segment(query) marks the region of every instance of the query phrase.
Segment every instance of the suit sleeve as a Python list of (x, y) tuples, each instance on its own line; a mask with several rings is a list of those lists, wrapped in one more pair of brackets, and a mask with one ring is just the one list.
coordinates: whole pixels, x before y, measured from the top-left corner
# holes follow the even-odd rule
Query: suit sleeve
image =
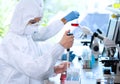
[(58, 20), (54, 21), (52, 23), (45, 27), (41, 27), (38, 31), (33, 34), (33, 36), (32, 36), (34, 41), (43, 41), (48, 39), (52, 37), (58, 33), (63, 27), (64, 25), (62, 21)]
[(4, 55), (0, 57), (5, 61), (11, 66), (17, 70), (17, 71), (26, 75), (33, 78), (38, 79), (43, 78), (43, 76), (44, 76), (49, 72), (47, 71), (52, 72), (53, 72), (53, 69), (59, 55), (60, 57), (64, 51), (64, 48), (58, 43), (53, 46), (52, 49), (51, 49), (45, 53), (41, 56), (35, 57), (28, 53), (26, 53), (26, 49), (27, 50), (23, 45), (27, 46), (27, 44), (23, 39), (24, 44), (20, 44), (19, 42), (22, 42), (18, 39), (17, 38), (17, 42), (14, 40), (13, 40), (4, 41), (8, 43), (3, 43), (2, 46), (4, 48), (2, 48), (4, 52)]

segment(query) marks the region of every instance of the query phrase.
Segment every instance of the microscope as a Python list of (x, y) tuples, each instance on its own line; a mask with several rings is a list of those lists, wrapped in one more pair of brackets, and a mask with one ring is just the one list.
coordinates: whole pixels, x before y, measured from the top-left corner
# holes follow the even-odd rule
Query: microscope
[[(102, 32), (99, 29), (97, 29), (97, 32), (95, 32), (92, 34), (92, 36), (91, 36), (91, 42), (90, 42), (90, 46), (89, 46), (91, 49), (96, 61), (98, 60), (98, 56), (99, 56), (100, 52), (99, 52), (100, 51), (100, 48), (99, 47), (98, 37), (100, 40), (103, 40), (103, 38), (99, 36), (98, 36), (98, 33), (102, 34)], [(99, 32), (97, 33), (97, 32)]]
[(114, 74), (115, 80), (114, 78), (115, 83), (119, 83), (120, 84), (120, 21), (119, 16), (120, 18), (119, 14), (113, 14), (111, 19), (110, 19), (108, 27), (107, 38), (105, 38), (103, 39), (105, 48), (105, 52), (107, 57), (108, 58), (100, 61), (104, 64), (104, 67), (111, 67), (111, 71), (110, 70), (106, 70), (105, 68), (104, 73), (105, 74), (111, 74), (110, 72), (113, 72)]
[[(103, 69), (103, 73), (105, 77), (108, 76), (106, 77), (110, 76), (109, 77), (114, 75), (115, 80), (114, 78), (115, 84), (120, 83), (120, 79), (119, 81), (120, 75), (120, 57), (119, 56), (120, 52), (120, 48), (115, 42), (111, 40), (106, 37), (105, 37), (100, 34), (96, 32), (94, 32), (92, 36), (91, 41), (90, 47), (95, 53), (93, 54), (98, 53), (99, 49), (99, 45), (97, 43), (93, 45), (93, 41), (94, 42), (96, 38), (98, 38), (103, 41), (105, 42), (103, 43), (105, 47), (104, 50), (106, 56), (103, 56), (100, 62), (102, 62), (103, 66), (104, 66)], [(96, 59), (97, 61), (97, 58)]]

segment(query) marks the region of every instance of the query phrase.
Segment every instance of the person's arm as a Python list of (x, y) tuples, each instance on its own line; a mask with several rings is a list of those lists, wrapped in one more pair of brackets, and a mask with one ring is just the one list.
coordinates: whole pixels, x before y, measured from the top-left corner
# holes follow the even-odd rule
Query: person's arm
[[(40, 56), (35, 56), (34, 51), (29, 51), (29, 45), (26, 38), (16, 37), (18, 38), (12, 39), (14, 38), (10, 39), (5, 39), (2, 44), (3, 47), (1, 48), (5, 51), (4, 52), (0, 57), (2, 59), (12, 67), (14, 68), (21, 73), (25, 74), (25, 75), (35, 79), (39, 79), (44, 77), (46, 74), (49, 75), (53, 74), (48, 72), (54, 72), (54, 66), (58, 58), (58, 56), (61, 56), (63, 54), (64, 50), (64, 49), (69, 48), (72, 46), (73, 42), (72, 43), (73, 37), (71, 36), (67, 36), (67, 33), (70, 31), (67, 31), (64, 35), (60, 42), (56, 44), (48, 51), (42, 55)], [(21, 43), (22, 42), (24, 43)]]
[[(4, 57), (0, 57), (5, 61), (10, 65), (10, 66), (15, 68), (18, 72), (25, 74), (25, 75), (30, 77), (32, 78), (39, 79), (43, 77), (43, 76), (47, 74), (48, 75), (53, 74), (51, 73), (47, 73), (50, 72), (54, 72), (54, 69), (50, 69), (55, 67), (54, 66), (57, 60), (58, 56), (61, 56), (64, 51), (64, 47), (59, 44), (59, 43), (54, 45), (54, 47), (53, 47), (48, 51), (41, 56), (37, 56), (37, 57), (32, 55), (32, 51), (30, 52), (29, 53), (27, 48), (28, 48), (27, 44), (28, 45), (25, 41), (24, 44), (19, 44), (19, 42), (22, 42), (18, 39), (16, 43), (14, 40), (10, 40), (12, 41), (9, 43), (5, 43), (5, 45), (3, 45), (6, 53), (3, 54), (7, 54), (2, 56)], [(25, 53), (28, 52), (27, 54)], [(8, 57), (5, 57), (6, 56)]]
[(65, 72), (70, 65), (70, 62), (63, 62), (60, 64), (55, 66), (54, 69), (55, 74), (57, 74)]
[(41, 29), (37, 32), (33, 34), (33, 40), (37, 41), (41, 41), (46, 40), (50, 38), (59, 32), (67, 22), (71, 21), (78, 18), (79, 17), (79, 13), (77, 11), (73, 11), (71, 12), (64, 17), (60, 20), (57, 20), (53, 22), (46, 27), (44, 28), (39, 28)]
[[(50, 77), (56, 76), (58, 74), (65, 72), (70, 65), (70, 62), (63, 62), (59, 64), (55, 66), (53, 66), (55, 67), (51, 69), (53, 69), (51, 72), (51, 70), (48, 72), (49, 73), (44, 76), (44, 79), (48, 79)], [(50, 73), (52, 74), (49, 74)]]
[(39, 30), (33, 34), (33, 40), (36, 41), (44, 41), (50, 38), (56, 34), (63, 28), (64, 24), (61, 20), (57, 20), (55, 21), (54, 21), (50, 24), (48, 26), (39, 28)]
[[(66, 65), (67, 63), (66, 62), (59, 65), (57, 66), (54, 66), (54, 68), (51, 68), (52, 69), (52, 71), (50, 70), (48, 71), (48, 73), (44, 76), (44, 79), (47, 79), (48, 77), (54, 76), (54, 75), (64, 72), (66, 69), (67, 65)], [(69, 31), (70, 32), (70, 30), (66, 31), (61, 40), (60, 40), (60, 42), (59, 41), (60, 45), (62, 45), (64, 48), (67, 49), (73, 46), (71, 44), (73, 44), (74, 40), (73, 38), (75, 37), (71, 35), (71, 36), (69, 36), (67, 35)], [(48, 74), (48, 73), (51, 73), (51, 75)], [(69, 64), (69, 63), (68, 63)]]
[(65, 25), (67, 22), (65, 18), (62, 18), (61, 20)]

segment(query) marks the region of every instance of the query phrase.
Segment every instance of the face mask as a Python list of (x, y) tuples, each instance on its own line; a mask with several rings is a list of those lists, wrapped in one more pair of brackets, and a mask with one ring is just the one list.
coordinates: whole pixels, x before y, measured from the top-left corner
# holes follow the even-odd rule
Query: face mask
[(28, 24), (25, 29), (25, 33), (23, 34), (30, 35), (31, 35), (37, 31), (39, 26), (39, 23), (36, 23), (32, 24)]

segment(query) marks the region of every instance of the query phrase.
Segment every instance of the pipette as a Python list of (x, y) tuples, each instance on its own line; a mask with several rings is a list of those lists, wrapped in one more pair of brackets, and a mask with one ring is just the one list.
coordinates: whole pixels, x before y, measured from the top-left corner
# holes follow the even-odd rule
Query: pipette
[[(68, 48), (67, 51), (67, 62), (69, 62), (70, 52), (70, 48)], [(69, 36), (74, 35), (71, 33), (66, 34)], [(67, 71), (69, 67), (67, 64)]]
[[(68, 65), (67, 63), (67, 70), (66, 71), (62, 73), (60, 78), (61, 82), (65, 81), (65, 80), (67, 76), (67, 71), (69, 66)], [(68, 63), (69, 61), (70, 49), (68, 47), (67, 52), (67, 53), (66, 57), (67, 55), (66, 60)], [(68, 36), (73, 35), (72, 33), (69, 33), (67, 34)]]

